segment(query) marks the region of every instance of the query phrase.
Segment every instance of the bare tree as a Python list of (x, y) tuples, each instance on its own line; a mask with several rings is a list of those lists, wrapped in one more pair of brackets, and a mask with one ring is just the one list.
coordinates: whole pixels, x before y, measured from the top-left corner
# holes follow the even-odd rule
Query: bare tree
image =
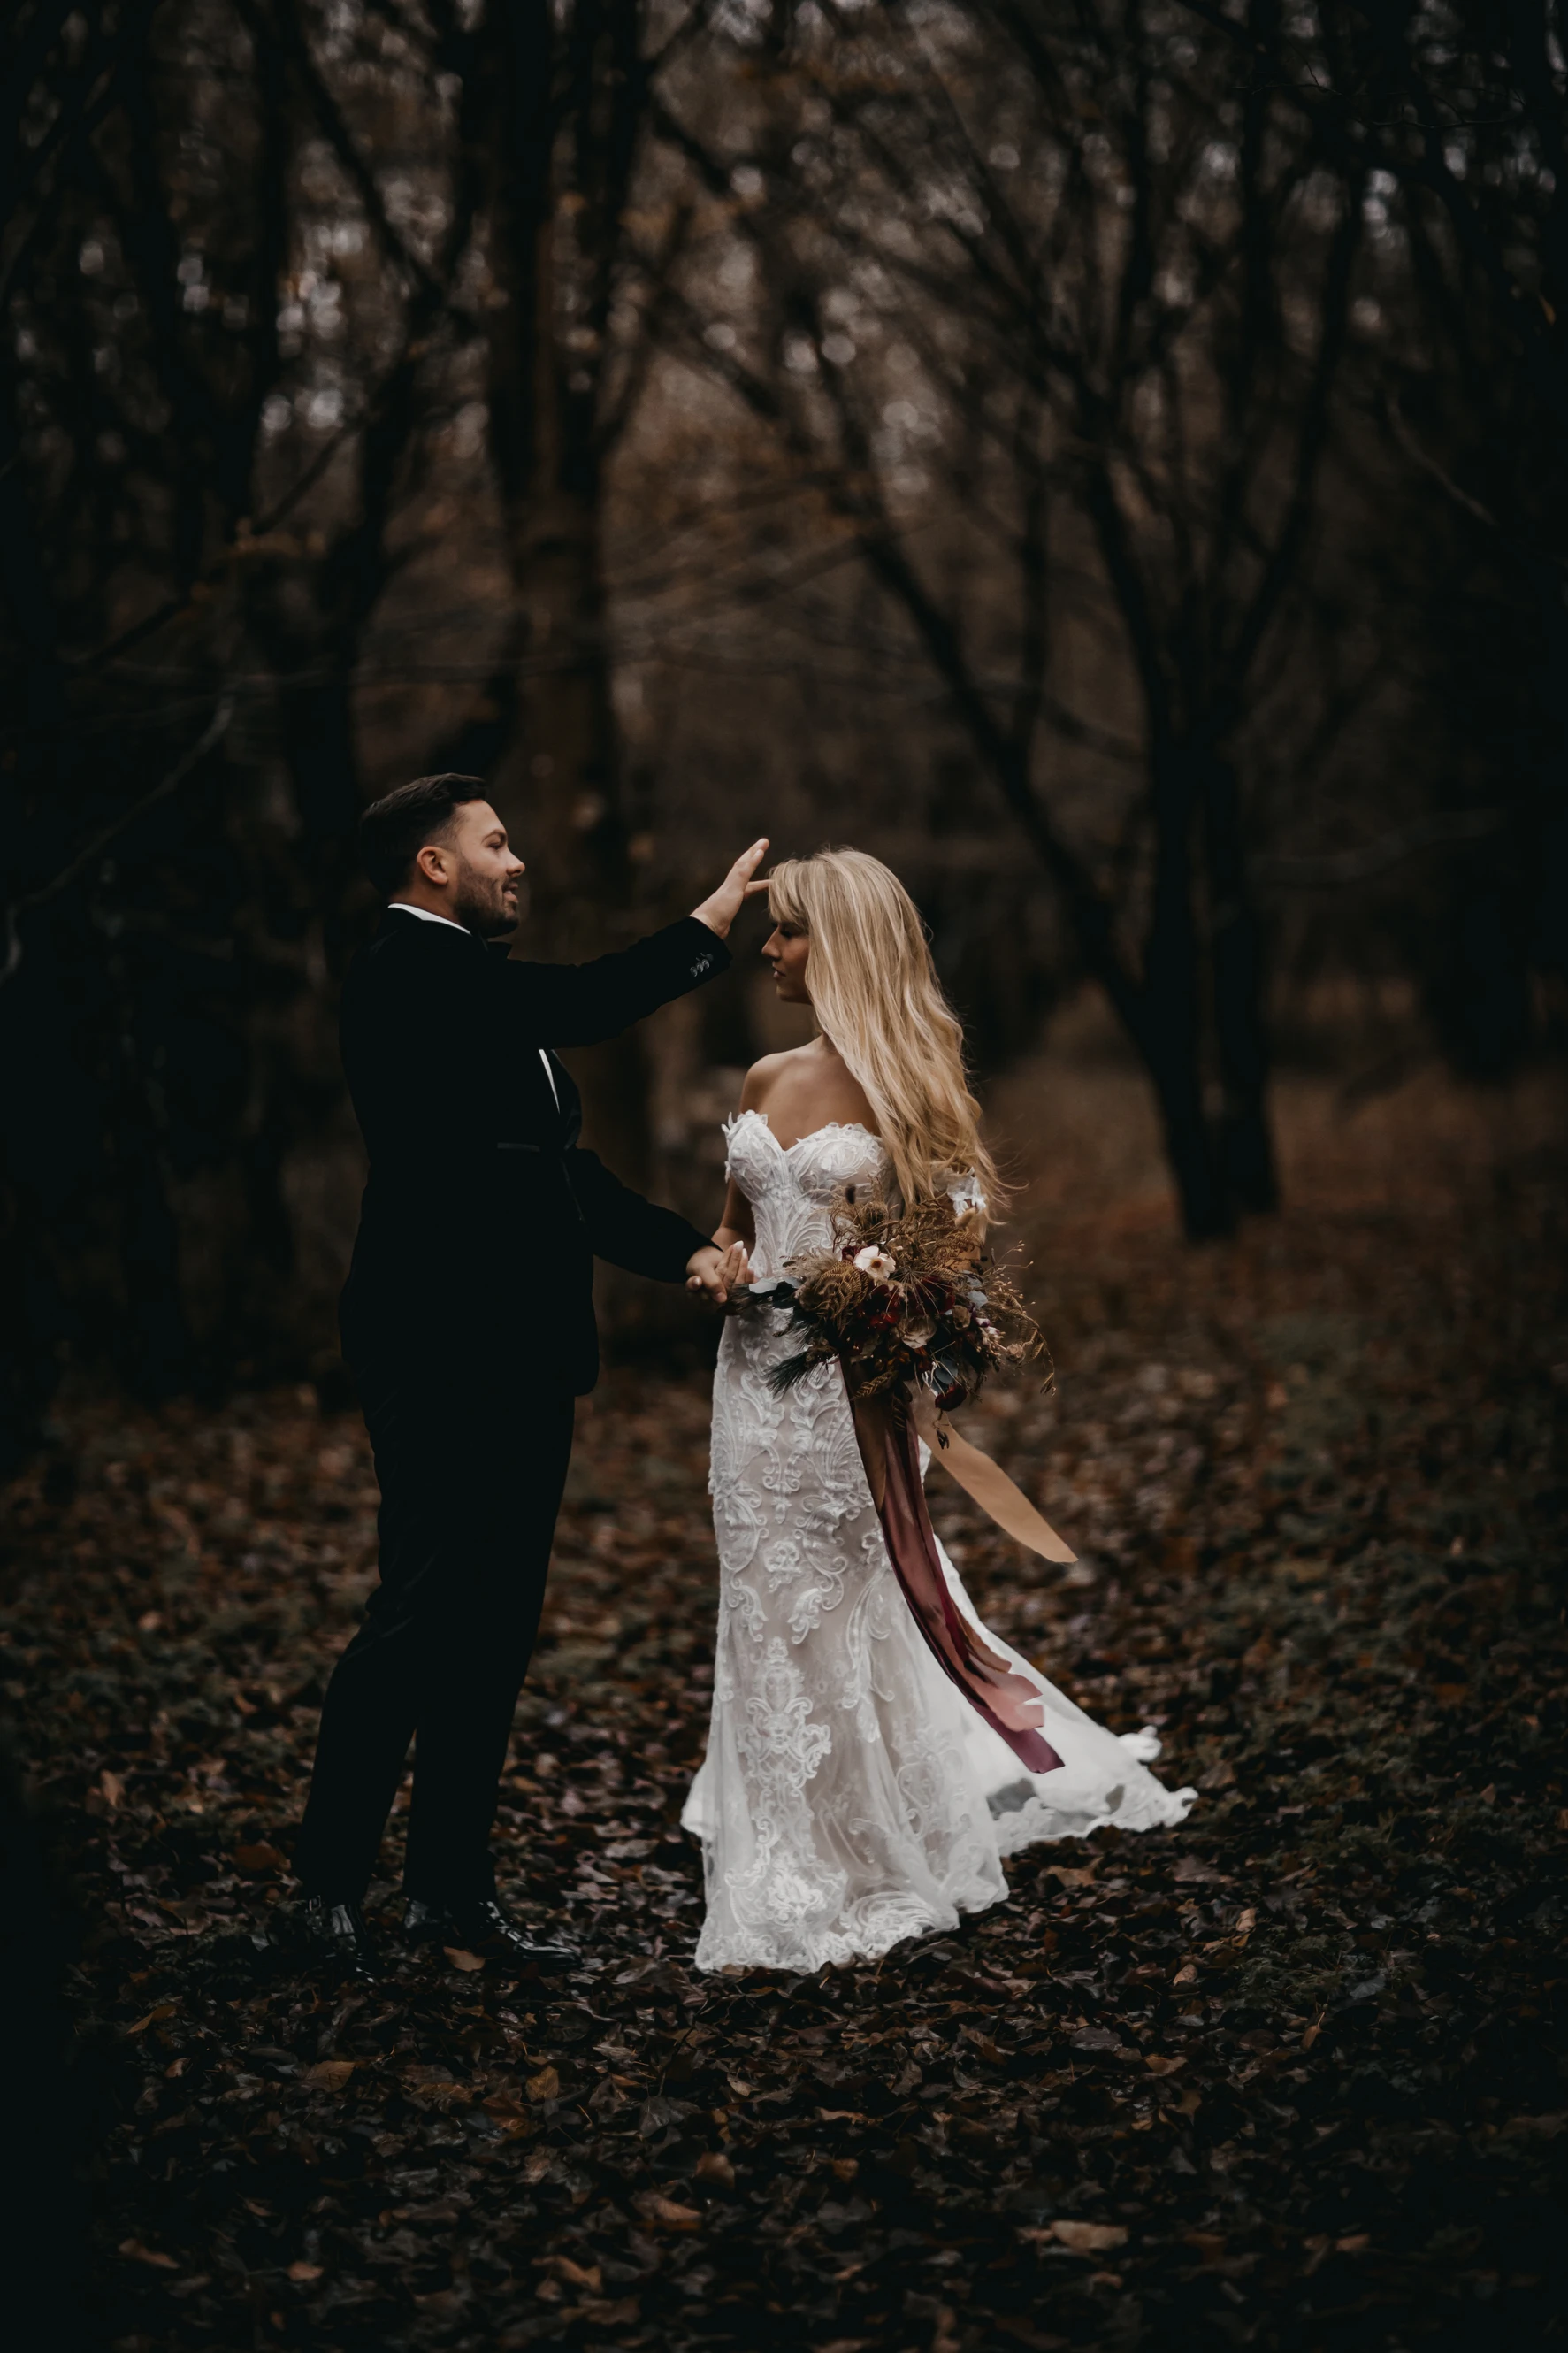
[[(488, 353), (488, 434), (515, 596), (513, 731), (497, 767), (498, 797), (538, 861), (531, 896), (529, 952), (571, 953), (626, 934), (635, 890), (611, 687), (613, 658), (603, 536), (607, 471), (645, 384), (649, 320), (658, 311), (689, 216), (678, 206), (656, 227), (635, 235), (629, 219), (653, 82), (702, 19), (700, 8), (674, 20), (655, 49), (647, 0), (522, 0), (488, 7), (464, 49), (462, 150), (469, 175), (484, 190), (486, 282), (480, 310)], [(635, 1035), (578, 1059), (589, 1127), (623, 1166), (641, 1174), (647, 1159), (647, 1083)]]
[(1447, 0), (1441, 6), (1370, 0), (1331, 12), (1290, 12), (1246, 28), (1205, 0), (1191, 0), (1190, 13), (1247, 53), (1249, 72), (1310, 126), (1315, 141), (1366, 176), (1374, 237), (1385, 253), (1376, 403), (1395, 466), (1449, 524), (1418, 601), (1419, 632), (1433, 644), (1432, 690), (1498, 818), (1485, 850), (1456, 861), (1426, 976), (1440, 1029), (1455, 1058), (1474, 1072), (1498, 1074), (1529, 1044), (1535, 1029), (1531, 973), (1568, 974), (1568, 86), (1563, 12), (1555, 0)]
[[(5, 1016), (72, 1069), (51, 959), (113, 968), (66, 1193), (88, 1204), (111, 1169), (122, 1198), (115, 1317), (146, 1321), (156, 1300), (156, 1342), (128, 1339), (121, 1356), (146, 1386), (187, 1382), (200, 1356), (178, 1324), (179, 1192), (191, 1167), (237, 1171), (246, 1207), (221, 1280), (203, 1286), (209, 1340), (221, 1355), (251, 1356), (290, 1291), (294, 1219), (284, 1198), (289, 1155), (342, 1104), (331, 1045), (332, 977), (369, 906), (351, 850), (366, 786), (366, 697), (411, 693), (426, 759), (496, 769), (562, 888), (540, 911), (549, 944), (590, 948), (616, 934), (631, 888), (617, 797), (597, 517), (606, 456), (637, 396), (640, 294), (622, 230), (648, 75), (638, 5), (322, 10), (305, 0), (112, 0), (75, 12), (37, 0), (13, 18), (4, 60), (11, 182), (0, 293), (18, 363), (0, 424), (6, 545), (9, 838), (15, 861)], [(235, 713), (221, 747), (181, 786), (179, 851), (153, 780), (172, 772), (221, 700)], [(63, 1188), (15, 1145), (26, 1231), (49, 1228)], [(492, 543), (503, 550), (510, 585), (465, 610), (461, 592)], [(638, 1134), (638, 1073), (621, 1071), (616, 1095), (628, 1135)], [(193, 905), (188, 872), (205, 857), (229, 871)], [(190, 1056), (228, 1074), (188, 1104)], [(114, 860), (80, 860), (109, 823)]]
[[(718, 336), (692, 303), (685, 348), (776, 427), (813, 474), (947, 688), (980, 765), (1063, 896), (1086, 967), (1104, 987), (1153, 1082), (1189, 1233), (1220, 1231), (1235, 1205), (1265, 1208), (1276, 1194), (1265, 1107), (1258, 921), (1248, 899), (1237, 763), (1307, 560), (1361, 234), (1359, 197), (1291, 107), (1237, 63), (1229, 44), (1163, 7), (1005, 3), (975, 9), (881, 11), (876, 25), (778, 11), (754, 37), (762, 97), (726, 107), (696, 84), (660, 101), (659, 127), (710, 194), (743, 192), (734, 226), (761, 256), (767, 303)], [(1069, 540), (1113, 614), (1136, 705), (1119, 731), (1076, 709), (1061, 678), (1060, 547)], [(1108, 755), (1134, 752), (1142, 789), (1070, 812), (1052, 786), (1060, 746), (1097, 741)], [(931, 480), (992, 583), (988, 611), (923, 543), (907, 482)], [(1205, 1075), (1221, 1089), (1217, 1118), (1205, 1105)]]
[[(1468, 939), (1489, 904), (1545, 958), (1563, 824), (1562, 165), (1555, 6), (1293, 10), (1170, 0), (900, 0), (878, 10), (710, 0), (22, 0), (0, 29), (0, 307), (11, 364), (0, 406), (0, 781), (9, 858), (0, 1023), (20, 1079), (3, 1104), (11, 1327), (38, 1335), (4, 1377), (36, 1397), (64, 1346), (102, 1347), (148, 1388), (324, 1364), (356, 1168), (332, 1039), (336, 974), (373, 909), (351, 853), (361, 800), (417, 763), (489, 776), (535, 866), (534, 943), (578, 954), (679, 902), (702, 844), (732, 821), (870, 834), (921, 881), (949, 969), (992, 1008), (991, 1050), (1015, 1048), (1051, 988), (1092, 973), (1151, 1074), (1191, 1232), (1272, 1198), (1257, 890), (1316, 890), (1325, 920), (1445, 987), (1428, 933)], [(625, 1047), (584, 1071), (598, 1130), (628, 1169), (643, 1156), (645, 1072)], [(740, 991), (681, 1037), (681, 1087), (754, 1048)], [(1507, 987), (1478, 983), (1463, 1020), (1519, 1035), (1529, 964), (1510, 945)], [(650, 694), (631, 764), (616, 730), (616, 681)], [(1422, 892), (1372, 882), (1392, 857), (1426, 859)]]

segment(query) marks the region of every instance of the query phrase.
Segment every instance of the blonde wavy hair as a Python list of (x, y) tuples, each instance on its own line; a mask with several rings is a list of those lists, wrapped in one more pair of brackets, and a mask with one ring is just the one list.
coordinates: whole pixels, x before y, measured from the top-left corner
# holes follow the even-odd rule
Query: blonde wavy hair
[(891, 1159), (898, 1187), (906, 1205), (931, 1198), (954, 1178), (973, 1176), (993, 1221), (1005, 1203), (1002, 1187), (980, 1133), (980, 1106), (965, 1082), (962, 1027), (943, 996), (919, 913), (900, 881), (879, 860), (854, 849), (825, 849), (805, 859), (781, 861), (769, 875), (769, 904), (774, 922), (787, 923), (809, 937), (806, 985), (816, 1020), (868, 1099)]

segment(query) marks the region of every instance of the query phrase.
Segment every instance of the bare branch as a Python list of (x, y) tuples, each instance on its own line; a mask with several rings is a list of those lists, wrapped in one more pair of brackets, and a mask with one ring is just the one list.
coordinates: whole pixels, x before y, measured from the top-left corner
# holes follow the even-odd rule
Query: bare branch
[(20, 917), (57, 898), (132, 824), (157, 804), (171, 796), (226, 733), (236, 707), (232, 694), (224, 695), (202, 735), (146, 795), (105, 828), (49, 881), (9, 903), (5, 912), (5, 956), (0, 970), (0, 986), (9, 980), (19, 967), (23, 955), (18, 925)]

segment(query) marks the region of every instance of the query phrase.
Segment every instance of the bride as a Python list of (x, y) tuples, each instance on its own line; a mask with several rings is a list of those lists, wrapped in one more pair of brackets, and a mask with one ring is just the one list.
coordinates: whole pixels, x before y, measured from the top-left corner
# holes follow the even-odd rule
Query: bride
[[(894, 1574), (859, 1451), (841, 1369), (827, 1363), (780, 1397), (768, 1374), (795, 1345), (784, 1314), (754, 1302), (726, 1323), (715, 1377), (710, 1484), (721, 1577), (709, 1749), (681, 1817), (703, 1844), (707, 1905), (696, 1966), (804, 1970), (879, 1956), (904, 1938), (955, 1927), (958, 1917), (1007, 1899), (1002, 1859), (1037, 1841), (1083, 1836), (1107, 1822), (1134, 1831), (1181, 1820), (1194, 1793), (1168, 1791), (1144, 1767), (1160, 1747), (1153, 1732), (1111, 1736), (982, 1626), (945, 1552), (940, 1558), (953, 1603), (979, 1635), (1038, 1692), (1056, 1769), (1033, 1774), (963, 1695), (927, 1646)], [(763, 1058), (747, 1075), (737, 1115), (726, 1124), (728, 1198), (718, 1235), (731, 1288), (779, 1278), (793, 1257), (831, 1240), (833, 1208), (849, 1187), (874, 1187), (910, 1202), (942, 1189), (980, 1217), (999, 1191), (962, 1065), (962, 1032), (941, 991), (916, 907), (890, 870), (863, 852), (828, 849), (775, 868), (769, 887), (775, 928), (763, 948), (781, 1001), (810, 1005), (821, 1031), (808, 1046)]]

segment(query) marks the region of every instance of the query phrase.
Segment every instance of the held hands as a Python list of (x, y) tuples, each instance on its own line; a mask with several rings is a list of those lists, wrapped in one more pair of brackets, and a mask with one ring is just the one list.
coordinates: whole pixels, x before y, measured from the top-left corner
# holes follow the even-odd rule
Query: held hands
[(752, 879), (769, 846), (767, 838), (763, 838), (752, 845), (735, 862), (723, 881), (712, 894), (692, 911), (695, 917), (722, 939), (726, 937), (738, 913), (748, 899), (763, 894), (768, 887), (765, 881)]
[(688, 1262), (687, 1290), (703, 1294), (716, 1305), (724, 1305), (731, 1291), (750, 1285), (752, 1276), (745, 1246), (738, 1241), (723, 1250), (711, 1244), (694, 1253)]

